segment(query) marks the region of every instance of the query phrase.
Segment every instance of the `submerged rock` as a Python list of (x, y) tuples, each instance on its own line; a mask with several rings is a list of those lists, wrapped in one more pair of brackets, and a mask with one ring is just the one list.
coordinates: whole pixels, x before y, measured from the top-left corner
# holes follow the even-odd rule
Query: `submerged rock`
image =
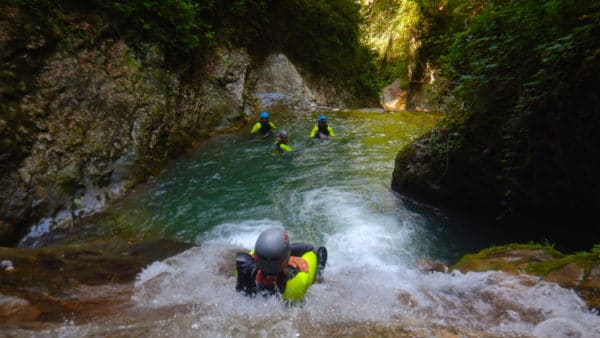
[(24, 299), (18, 297), (6, 296), (0, 293), (0, 323), (11, 323), (35, 320), (39, 315), (41, 311), (37, 307), (33, 306), (30, 302)]

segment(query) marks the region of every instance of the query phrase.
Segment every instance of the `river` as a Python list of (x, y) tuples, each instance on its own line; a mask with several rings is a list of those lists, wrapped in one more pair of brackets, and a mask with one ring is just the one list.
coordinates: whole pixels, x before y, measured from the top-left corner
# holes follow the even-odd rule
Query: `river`
[[(398, 150), (431, 128), (440, 117), (433, 113), (383, 113), (375, 111), (334, 111), (325, 113), (337, 136), (330, 141), (308, 139), (316, 114), (272, 113), (271, 120), (290, 134), (291, 153), (279, 155), (272, 152), (274, 139), (251, 138), (246, 130), (217, 135), (175, 161), (154, 181), (141, 187), (96, 220), (74, 230), (77, 238), (123, 236), (136, 239), (171, 238), (193, 242), (200, 245), (179, 255), (150, 265), (140, 273), (118, 313), (31, 330), (17, 329), (10, 335), (79, 337), (85, 336), (230, 337), (395, 336), (420, 336), (587, 337), (600, 336), (600, 320), (573, 291), (526, 276), (514, 277), (497, 272), (471, 273), (422, 272), (418, 263), (423, 258), (451, 264), (464, 254), (494, 244), (494, 239), (484, 234), (474, 233), (460, 220), (440, 210), (403, 199), (390, 189), (391, 175)], [(292, 240), (327, 246), (329, 258), (323, 282), (312, 285), (302, 305), (286, 306), (276, 299), (248, 299), (234, 291), (233, 259), (235, 251), (251, 249), (260, 231), (272, 226), (285, 227)], [(107, 285), (102, 290), (108, 294), (121, 294), (118, 286)], [(50, 235), (35, 233), (27, 241)]]

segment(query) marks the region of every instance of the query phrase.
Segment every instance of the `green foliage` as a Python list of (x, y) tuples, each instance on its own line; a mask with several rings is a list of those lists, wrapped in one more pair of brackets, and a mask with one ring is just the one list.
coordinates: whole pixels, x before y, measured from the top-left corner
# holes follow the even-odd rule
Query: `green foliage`
[(173, 62), (181, 58), (189, 56), (192, 52), (200, 47), (210, 46), (214, 41), (214, 32), (211, 23), (203, 18), (203, 13), (211, 10), (212, 2), (198, 2), (191, 0), (171, 0), (157, 1), (149, 0), (130, 2), (107, 0), (94, 0), (86, 6), (89, 6), (88, 10), (100, 9), (111, 21), (117, 33), (126, 37), (132, 42), (152, 42), (159, 43)]
[(422, 33), (422, 45), (419, 51), (423, 60), (430, 62), (437, 66), (437, 57), (444, 55), (455, 39), (455, 35), (466, 30), (474, 19), (485, 10), (503, 1), (459, 0), (448, 0), (444, 1), (436, 0), (416, 0), (421, 17), (419, 30), (420, 29)]
[[(262, 56), (274, 51), (281, 51), (312, 72), (326, 76), (346, 85), (349, 89), (356, 88), (358, 95), (374, 96), (380, 86), (373, 67), (374, 55), (360, 43), (360, 25), (362, 21), (359, 5), (353, 1), (300, 0), (278, 1), (256, 0), (218, 0), (206, 1), (184, 0), (155, 0), (133, 1), (97, 0), (82, 2), (71, 0), (52, 1), (48, 0), (9, 0), (13, 5), (18, 7), (35, 22), (58, 21), (59, 31), (67, 32), (69, 23), (62, 19), (66, 13), (80, 13), (103, 17), (111, 24), (107, 33), (126, 38), (132, 46), (143, 45), (149, 42), (158, 44), (165, 53), (168, 66), (184, 65), (188, 63), (201, 63), (202, 57), (217, 45), (245, 47), (255, 55)], [(53, 27), (44, 23), (41, 27)]]
[(364, 27), (365, 35), (364, 40), (378, 54), (377, 75), (387, 84), (399, 78), (403, 85), (408, 84), (409, 67), (415, 52), (416, 47), (414, 39), (418, 39), (421, 16), (416, 5), (415, 1), (395, 0), (378, 0), (363, 9), (363, 15), (367, 17), (368, 22)]
[(345, 83), (353, 88), (355, 79), (359, 78), (359, 86), (362, 90), (371, 91), (378, 89), (376, 80), (372, 63), (374, 55), (360, 43), (360, 26), (362, 22), (359, 5), (353, 1), (339, 0), (315, 0), (311, 1), (295, 0), (273, 3), (271, 9), (270, 20), (265, 32), (265, 39), (267, 43), (267, 50), (280, 50), (297, 62), (303, 65), (314, 73), (321, 74)]
[(247, 48), (255, 54), (260, 55), (279, 50), (311, 71), (346, 83), (351, 87), (357, 87), (371, 95), (378, 89), (372, 69), (369, 65), (373, 57), (359, 43), (359, 25), (361, 21), (358, 4), (344, 0), (332, 1), (317, 0), (311, 1), (292, 1), (278, 2), (243, 0), (225, 0), (196, 3), (192, 1), (144, 1), (140, 3), (125, 3), (102, 0), (97, 0), (106, 8), (114, 10), (120, 15), (124, 17), (123, 22), (134, 22), (133, 34), (142, 34), (143, 40), (154, 40), (162, 43), (168, 51), (174, 51), (178, 60), (194, 51), (205, 50), (217, 44), (230, 44)]
[[(491, 166), (487, 176), (498, 178), (497, 182), (490, 184), (499, 186), (497, 199), (506, 213), (512, 212), (513, 208), (534, 210), (550, 207), (581, 210), (594, 209), (600, 205), (600, 183), (596, 173), (599, 169), (592, 158), (598, 158), (600, 139), (596, 131), (600, 125), (600, 98), (596, 89), (600, 74), (600, 4), (594, 1), (554, 0), (539, 1), (523, 0), (519, 1), (486, 1), (485, 6), (478, 9), (472, 5), (479, 2), (469, 1), (460, 7), (457, 2), (448, 1), (448, 8), (452, 13), (451, 18), (440, 22), (430, 20), (426, 50), (432, 58), (447, 46), (449, 51), (435, 61), (443, 67), (443, 75), (454, 83), (448, 97), (454, 101), (447, 116), (447, 124), (453, 129), (470, 131), (462, 134), (462, 152), (486, 149), (495, 155), (498, 166)], [(435, 6), (436, 1), (420, 1), (425, 13)], [(459, 23), (462, 19), (465, 25), (462, 32)], [(473, 132), (479, 129), (486, 129), (481, 133)], [(429, 18), (439, 17), (430, 13)]]
[(215, 2), (213, 9), (207, 18), (212, 20), (216, 29), (216, 37), (220, 37), (221, 42), (228, 41), (236, 46), (240, 46), (257, 49), (262, 42), (265, 35), (265, 30), (269, 27), (270, 15), (269, 17), (270, 6), (268, 1), (236, 0), (223, 0)]
[[(379, 61), (376, 70), (378, 75), (384, 83), (389, 83), (396, 79), (400, 79), (403, 87), (411, 87), (415, 89), (422, 86), (420, 82), (427, 70), (439, 68), (438, 57), (444, 54), (453, 43), (455, 35), (465, 30), (470, 22), (479, 14), (499, 1), (463, 0), (378, 0), (369, 3), (363, 10), (363, 14), (369, 22), (362, 28), (366, 32), (365, 41), (376, 52)], [(445, 86), (436, 86), (429, 88), (435, 92), (440, 91), (445, 91)]]

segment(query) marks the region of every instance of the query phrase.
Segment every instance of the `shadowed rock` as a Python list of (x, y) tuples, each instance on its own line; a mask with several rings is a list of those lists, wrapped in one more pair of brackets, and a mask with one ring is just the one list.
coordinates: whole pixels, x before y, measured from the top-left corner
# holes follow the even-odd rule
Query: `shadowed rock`
[[(13, 270), (0, 270), (0, 323), (10, 323), (36, 320), (41, 321), (53, 321), (71, 317), (74, 314), (102, 311), (128, 301), (131, 293), (132, 283), (143, 268), (154, 261), (171, 257), (194, 246), (193, 244), (167, 240), (159, 240), (133, 244), (117, 238), (91, 244), (49, 247), (36, 249), (0, 247), (0, 258), (12, 262)], [(98, 292), (81, 292), (81, 288), (96, 287)]]

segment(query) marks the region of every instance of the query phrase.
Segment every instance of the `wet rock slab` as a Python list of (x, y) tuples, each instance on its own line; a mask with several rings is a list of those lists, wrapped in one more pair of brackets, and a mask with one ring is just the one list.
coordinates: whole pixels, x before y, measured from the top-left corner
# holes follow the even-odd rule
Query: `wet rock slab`
[(600, 251), (596, 247), (590, 252), (582, 252), (566, 255), (559, 252), (550, 247), (538, 245), (510, 244), (505, 246), (495, 247), (483, 250), (476, 254), (464, 256), (453, 268), (463, 272), (497, 270), (513, 274), (527, 274), (535, 276), (544, 281), (556, 283), (565, 288), (573, 289), (591, 308), (600, 309)]
[(67, 320), (77, 314), (91, 314), (110, 310), (129, 300), (134, 281), (138, 273), (146, 266), (154, 261), (170, 257), (190, 248), (193, 244), (167, 240), (159, 240), (140, 243), (131, 243), (117, 238), (89, 244), (48, 247), (33, 249), (0, 247), (0, 260), (11, 263), (9, 268), (0, 269), (0, 325), (5, 324)]

